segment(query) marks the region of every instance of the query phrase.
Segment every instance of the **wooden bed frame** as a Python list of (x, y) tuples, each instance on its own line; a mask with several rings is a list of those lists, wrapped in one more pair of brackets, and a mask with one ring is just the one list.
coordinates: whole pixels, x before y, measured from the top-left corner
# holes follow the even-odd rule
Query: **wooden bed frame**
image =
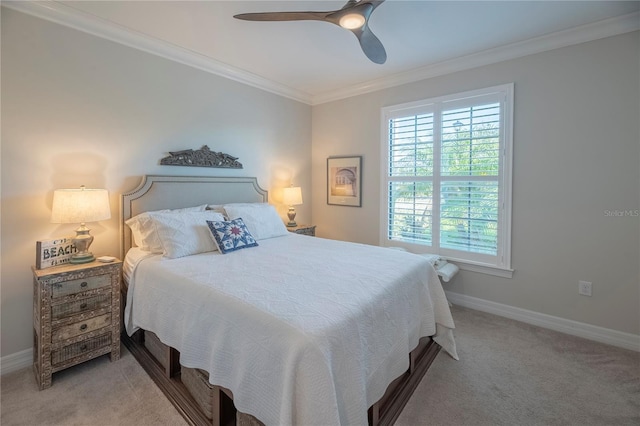
[[(145, 175), (139, 186), (131, 192), (123, 194), (121, 198), (121, 258), (133, 244), (130, 229), (123, 223), (129, 218), (146, 211), (177, 208), (205, 204), (221, 204), (237, 202), (267, 202), (268, 192), (260, 188), (255, 177), (206, 177)], [(218, 386), (213, 386), (206, 398), (210, 398), (210, 404), (213, 409), (213, 420), (209, 419), (181, 380), (180, 354), (177, 350), (161, 344), (160, 360), (145, 346), (145, 334), (143, 330), (138, 331), (129, 338), (123, 325), (122, 342), (147, 372), (164, 394), (191, 425), (232, 425), (236, 423), (236, 410), (233, 404), (233, 397), (230, 391)], [(417, 386), (441, 349), (433, 340), (426, 336), (410, 354), (410, 366), (408, 370), (389, 385), (384, 396), (368, 410), (369, 424), (376, 426), (393, 424), (408, 401)], [(122, 303), (126, 303), (128, 282), (122, 288)], [(158, 349), (153, 352), (158, 356)]]

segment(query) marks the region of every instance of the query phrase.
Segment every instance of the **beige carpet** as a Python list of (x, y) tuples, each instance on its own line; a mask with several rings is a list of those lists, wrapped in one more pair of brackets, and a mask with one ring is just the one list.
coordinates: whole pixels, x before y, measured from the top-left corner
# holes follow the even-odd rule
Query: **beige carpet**
[(640, 353), (613, 347), (469, 309), (454, 307), (453, 312), (456, 328), (455, 334), (460, 361), (455, 361), (441, 352), (398, 419), (397, 426), (435, 425), (640, 425)]
[[(453, 312), (457, 327), (455, 332), (460, 360), (456, 361), (441, 352), (397, 421), (397, 426), (432, 425), (640, 425), (640, 354), (589, 341), (472, 310), (454, 307)], [(129, 353), (123, 348), (123, 358), (111, 364), (106, 356), (55, 374), (52, 388), (39, 393), (30, 368), (1, 377), (1, 426), (20, 425), (185, 425), (184, 421)]]
[(121, 345), (121, 359), (111, 364), (108, 354), (66, 370), (54, 374), (52, 387), (42, 391), (38, 390), (32, 370), (28, 368), (1, 377), (0, 426), (23, 425), (27, 426), (46, 425), (104, 426), (117, 425), (187, 425), (185, 421), (157, 387), (131, 354)]

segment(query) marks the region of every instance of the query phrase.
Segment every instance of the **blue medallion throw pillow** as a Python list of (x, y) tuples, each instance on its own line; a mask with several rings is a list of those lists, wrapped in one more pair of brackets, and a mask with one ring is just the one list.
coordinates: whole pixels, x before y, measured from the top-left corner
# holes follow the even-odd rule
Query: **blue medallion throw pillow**
[(259, 245), (249, 232), (241, 217), (230, 221), (207, 221), (207, 224), (219, 251), (223, 254), (246, 248), (258, 246)]

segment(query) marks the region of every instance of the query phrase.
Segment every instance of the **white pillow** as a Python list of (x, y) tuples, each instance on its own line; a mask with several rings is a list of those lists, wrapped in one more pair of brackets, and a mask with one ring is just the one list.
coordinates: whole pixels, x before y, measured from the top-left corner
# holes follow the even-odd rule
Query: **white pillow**
[(207, 205), (203, 205), (199, 206), (170, 210), (168, 209), (146, 212), (129, 219), (125, 222), (131, 229), (133, 238), (136, 246), (142, 250), (154, 253), (162, 253), (163, 251), (158, 240), (155, 229), (152, 223), (152, 218), (154, 214), (171, 213), (180, 213), (196, 211), (198, 212), (205, 211)]
[(152, 221), (164, 256), (168, 258), (176, 258), (206, 252), (215, 251), (217, 248), (213, 240), (206, 221), (224, 221), (224, 216), (219, 213), (211, 211), (204, 211), (202, 212), (187, 212), (178, 214), (174, 213), (159, 213), (152, 215)]
[(255, 240), (266, 239), (285, 235), (289, 234), (282, 220), (273, 206), (267, 203), (235, 203), (224, 205), (225, 212), (230, 220), (242, 218), (244, 223)]

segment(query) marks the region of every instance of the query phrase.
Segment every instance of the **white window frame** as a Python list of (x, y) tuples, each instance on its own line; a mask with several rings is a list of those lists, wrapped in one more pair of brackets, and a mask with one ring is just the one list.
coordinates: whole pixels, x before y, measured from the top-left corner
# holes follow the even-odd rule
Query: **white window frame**
[[(512, 179), (513, 153), (513, 101), (514, 83), (501, 85), (392, 106), (383, 107), (381, 113), (381, 166), (380, 245), (386, 247), (395, 246), (404, 248), (412, 252), (437, 254), (456, 263), (462, 269), (511, 278), (513, 273), (511, 266)], [(440, 126), (441, 112), (452, 108), (472, 106), (487, 101), (500, 102), (501, 115), (500, 158), (498, 181), (498, 248), (496, 256), (480, 255), (469, 253), (469, 256), (452, 256), (450, 251), (439, 248), (439, 235), (433, 235), (434, 241), (432, 246), (397, 241), (388, 239), (389, 219), (389, 183), (393, 180), (389, 175), (389, 120), (419, 114), (434, 113), (434, 175), (428, 179), (433, 181), (434, 189), (433, 220), (437, 227), (439, 220), (440, 149)]]

